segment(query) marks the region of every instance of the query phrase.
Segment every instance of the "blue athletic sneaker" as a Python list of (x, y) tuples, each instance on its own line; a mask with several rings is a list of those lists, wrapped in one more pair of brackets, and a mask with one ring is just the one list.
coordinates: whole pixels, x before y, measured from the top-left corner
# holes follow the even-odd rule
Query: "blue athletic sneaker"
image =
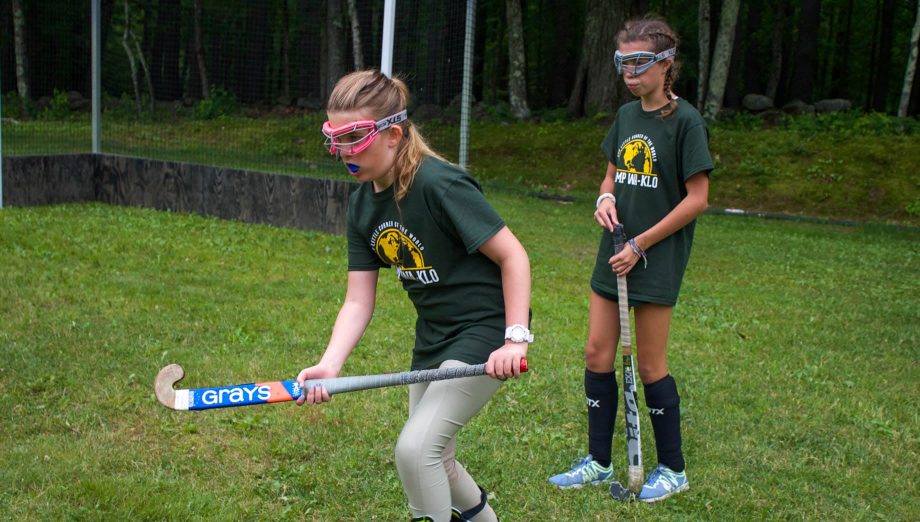
[(575, 488), (579, 488), (585, 485), (594, 485), (603, 483), (609, 480), (612, 476), (612, 466), (603, 467), (589, 454), (574, 466), (570, 471), (552, 476), (548, 479), (550, 483), (562, 489)]
[(673, 495), (689, 488), (689, 483), (685, 471), (679, 473), (675, 472), (663, 464), (659, 464), (649, 475), (638, 497), (640, 501), (649, 503), (663, 500)]

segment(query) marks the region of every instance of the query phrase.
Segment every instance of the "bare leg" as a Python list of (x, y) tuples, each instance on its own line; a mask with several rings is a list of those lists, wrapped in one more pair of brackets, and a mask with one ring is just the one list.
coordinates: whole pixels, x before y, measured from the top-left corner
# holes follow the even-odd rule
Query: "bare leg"
[(585, 350), (586, 368), (591, 371), (598, 373), (608, 373), (613, 371), (620, 331), (618, 316), (618, 303), (603, 297), (592, 291), (590, 298), (589, 313), (589, 329), (588, 340)]
[(636, 347), (638, 363), (638, 370), (641, 381), (645, 384), (657, 382), (668, 375), (667, 356), (667, 343), (673, 308), (671, 306), (648, 303), (635, 306), (635, 323)]

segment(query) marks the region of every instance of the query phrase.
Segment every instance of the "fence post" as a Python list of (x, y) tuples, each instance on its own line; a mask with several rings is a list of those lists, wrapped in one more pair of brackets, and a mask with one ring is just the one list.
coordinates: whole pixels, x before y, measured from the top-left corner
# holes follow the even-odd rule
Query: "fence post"
[[(2, 90), (0, 90), (0, 209), (4, 208), (3, 207), (3, 158), (2, 133), (3, 124), (2, 117)], [(2, 80), (0, 80), (0, 85), (2, 85)]]
[(472, 69), (475, 28), (475, 16), (476, 0), (467, 0), (467, 8), (465, 26), (464, 59), (462, 85), (460, 130), (459, 163), (461, 167), (466, 168), (468, 163), (469, 126), (472, 92)]
[(392, 77), (393, 45), (394, 38), (395, 14), (396, 0), (385, 0), (383, 26), (383, 37), (381, 51), (381, 64), (380, 71), (388, 77)]
[(92, 68), (91, 72), (92, 76), (92, 154), (100, 154), (101, 96), (101, 15), (100, 0), (92, 0), (91, 5), (91, 55)]

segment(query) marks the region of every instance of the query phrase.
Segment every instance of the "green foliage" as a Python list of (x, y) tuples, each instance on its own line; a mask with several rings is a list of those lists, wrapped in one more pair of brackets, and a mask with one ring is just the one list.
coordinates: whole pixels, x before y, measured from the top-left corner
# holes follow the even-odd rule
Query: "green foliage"
[(504, 100), (491, 103), (486, 103), (480, 104), (485, 120), (496, 122), (511, 122), (515, 120), (510, 104)]
[(760, 130), (772, 128), (779, 128), (804, 134), (824, 133), (829, 139), (842, 140), (857, 137), (886, 136), (911, 136), (920, 134), (920, 121), (916, 118), (901, 118), (884, 113), (874, 112), (866, 113), (856, 110), (837, 112), (799, 115), (795, 116), (784, 114), (777, 125), (765, 123), (759, 115), (748, 113), (738, 113), (727, 119), (721, 119), (711, 124), (713, 128), (732, 130)]
[(906, 208), (906, 212), (910, 215), (914, 217), (920, 217), (920, 198), (918, 198), (908, 204)]
[(229, 116), (238, 112), (239, 108), (239, 104), (234, 94), (228, 90), (219, 86), (212, 88), (207, 98), (200, 101), (196, 104), (192, 111), (192, 117), (196, 119), (201, 119), (205, 120), (217, 118), (223, 116)]
[[(2, 118), (11, 118), (19, 120), (28, 118), (30, 114), (24, 111), (22, 101), (17, 91), (10, 91), (2, 96)], [(27, 109), (34, 113), (34, 104), (30, 101), (27, 105)]]
[(52, 97), (49, 103), (39, 114), (39, 119), (44, 120), (67, 120), (72, 114), (67, 92), (61, 90), (55, 89)]
[(550, 123), (564, 121), (568, 121), (573, 119), (566, 108), (561, 107), (557, 108), (538, 110), (533, 112), (534, 119), (546, 123)]
[[(764, 127), (759, 118), (748, 115), (710, 125), (710, 144), (716, 168), (711, 175), (710, 206), (854, 220), (920, 224), (914, 202), (920, 198), (915, 169), (920, 162), (917, 120), (875, 115), (846, 114), (788, 117), (776, 127)], [(257, 170), (279, 171), (314, 176), (342, 177), (342, 169), (323, 148), (320, 127), (325, 116), (317, 111), (294, 117), (263, 115), (257, 118), (233, 115), (207, 120), (188, 118), (173, 110), (134, 115), (130, 99), (120, 103), (124, 116), (104, 119), (103, 136), (104, 152)], [(608, 130), (607, 120), (568, 119), (563, 112), (537, 113), (532, 121), (512, 123), (496, 114), (474, 118), (471, 126), (468, 170), (488, 187), (593, 201), (607, 164), (598, 146)], [(89, 115), (80, 113), (63, 122), (25, 122), (4, 126), (4, 154), (33, 154), (90, 151)], [(456, 162), (459, 133), (458, 126), (442, 121), (424, 121), (419, 128), (435, 149)]]
[(104, 119), (112, 119), (122, 121), (128, 121), (153, 120), (154, 116), (150, 110), (150, 102), (149, 95), (145, 94), (141, 94), (140, 107), (140, 113), (138, 110), (137, 103), (133, 95), (126, 92), (119, 97), (109, 96), (103, 96)]
[(900, 118), (883, 113), (864, 113), (860, 111), (846, 111), (848, 112), (825, 113), (813, 115), (808, 115), (785, 119), (785, 127), (789, 129), (804, 133), (822, 132), (837, 138), (886, 136), (895, 135), (911, 136), (920, 134), (920, 121), (915, 118)]

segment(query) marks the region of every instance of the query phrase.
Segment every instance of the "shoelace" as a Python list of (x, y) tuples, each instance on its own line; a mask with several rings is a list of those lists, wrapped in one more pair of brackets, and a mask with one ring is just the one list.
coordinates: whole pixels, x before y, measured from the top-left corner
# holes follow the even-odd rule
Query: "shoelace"
[(567, 476), (573, 477), (580, 473), (583, 469), (590, 465), (594, 461), (584, 458), (579, 460), (577, 459), (572, 462), (573, 467), (571, 471), (566, 473)]
[(676, 474), (670, 473), (666, 473), (662, 468), (656, 468), (651, 478), (653, 478), (656, 480), (650, 482), (654, 485), (657, 485), (660, 481), (664, 481), (671, 487), (677, 487), (677, 479)]

